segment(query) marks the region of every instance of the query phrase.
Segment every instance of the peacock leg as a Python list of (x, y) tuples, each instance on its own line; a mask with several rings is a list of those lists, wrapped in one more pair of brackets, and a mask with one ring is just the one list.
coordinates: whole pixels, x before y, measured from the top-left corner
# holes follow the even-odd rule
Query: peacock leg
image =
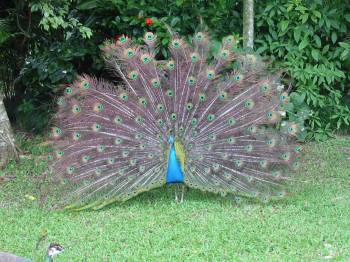
[(178, 202), (177, 187), (177, 186), (175, 183), (174, 187), (175, 201), (176, 202)]
[(181, 185), (182, 189), (180, 203), (183, 203), (185, 189), (185, 185), (183, 184)]

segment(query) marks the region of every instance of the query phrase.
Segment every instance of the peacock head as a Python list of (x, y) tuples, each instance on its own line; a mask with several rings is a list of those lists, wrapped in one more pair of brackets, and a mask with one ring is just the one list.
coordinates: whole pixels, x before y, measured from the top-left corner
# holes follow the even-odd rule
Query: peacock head
[(53, 257), (60, 253), (64, 251), (64, 249), (61, 245), (57, 244), (51, 243), (48, 248), (47, 253), (47, 257), (46, 261), (50, 261), (49, 262), (53, 261)]

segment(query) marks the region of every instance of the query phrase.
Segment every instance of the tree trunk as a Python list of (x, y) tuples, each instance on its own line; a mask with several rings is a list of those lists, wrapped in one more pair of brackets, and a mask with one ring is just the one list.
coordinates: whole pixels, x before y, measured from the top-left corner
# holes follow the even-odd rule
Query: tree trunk
[(243, 0), (243, 45), (245, 48), (249, 48), (253, 49), (254, 43), (254, 0)]
[(0, 91), (0, 168), (4, 167), (8, 162), (9, 160), (13, 159), (17, 159), (17, 154), (15, 146), (14, 139), (10, 124), (6, 110), (3, 101), (4, 96)]

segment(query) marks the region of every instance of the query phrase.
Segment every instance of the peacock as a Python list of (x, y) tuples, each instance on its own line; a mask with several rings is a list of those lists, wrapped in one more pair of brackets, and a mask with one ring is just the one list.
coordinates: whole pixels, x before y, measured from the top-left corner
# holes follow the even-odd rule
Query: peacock
[(281, 83), (281, 71), (269, 75), (262, 60), (251, 54), (241, 54), (236, 51), (238, 40), (233, 34), (223, 38), (219, 48), (206, 32), (198, 32), (188, 41), (172, 32), (168, 48), (169, 60), (157, 60), (157, 35), (148, 31), (143, 38), (143, 45), (124, 35), (113, 41), (107, 41), (102, 50), (108, 69), (123, 81), (112, 82), (81, 74), (72, 84), (65, 87), (63, 96), (57, 99), (58, 108), (51, 134), (54, 141), (53, 166), (56, 184), (65, 188), (62, 200), (65, 208), (76, 210), (101, 208), (114, 202), (127, 200), (143, 192), (172, 183), (183, 192), (175, 191), (175, 200), (182, 203), (185, 187), (226, 195), (253, 197), (265, 201), (284, 197), (287, 193), (285, 185), (291, 178), (292, 171), (299, 167), (302, 147), (293, 142), (300, 129), (296, 123), (283, 121), (286, 112), (285, 107), (289, 102), (288, 92)]

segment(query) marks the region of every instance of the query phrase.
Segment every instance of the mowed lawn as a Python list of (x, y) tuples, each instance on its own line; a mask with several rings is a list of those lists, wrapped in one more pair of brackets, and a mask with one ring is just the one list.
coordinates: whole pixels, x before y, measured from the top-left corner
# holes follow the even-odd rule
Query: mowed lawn
[[(123, 204), (115, 204), (99, 211), (65, 212), (49, 211), (41, 195), (46, 195), (41, 186), (39, 177), (46, 169), (46, 164), (42, 154), (46, 150), (36, 138), (33, 142), (23, 141), (21, 147), (28, 151), (19, 164), (11, 163), (5, 171), (0, 172), (0, 251), (8, 251), (38, 261), (42, 261), (47, 243), (52, 242), (62, 244), (66, 250), (56, 257), (54, 261), (325, 261), (350, 261), (350, 149), (350, 137), (340, 137), (322, 143), (310, 143), (305, 146), (305, 160), (297, 175), (300, 182), (293, 184), (290, 195), (281, 201), (264, 204), (248, 200), (237, 203), (230, 197), (223, 198), (218, 195), (204, 193), (194, 190), (187, 191), (184, 204), (175, 204), (172, 189), (164, 188), (145, 193)], [(39, 237), (47, 232), (46, 238), (36, 247)]]

